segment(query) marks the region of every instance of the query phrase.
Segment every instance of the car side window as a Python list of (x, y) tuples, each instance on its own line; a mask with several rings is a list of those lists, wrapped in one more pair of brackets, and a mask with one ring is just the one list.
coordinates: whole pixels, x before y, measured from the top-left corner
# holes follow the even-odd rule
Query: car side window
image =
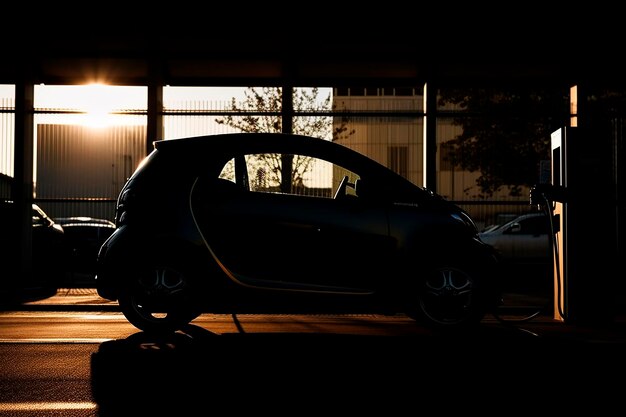
[(244, 155), (238, 155), (226, 162), (221, 171), (218, 177), (221, 180), (230, 182), (237, 185), (238, 189), (246, 191), (250, 189), (245, 157)]
[(547, 234), (549, 226), (547, 220), (544, 216), (538, 216), (536, 217), (531, 217), (521, 220), (517, 222), (513, 225), (511, 225), (508, 232), (512, 234), (525, 235), (536, 235)]
[[(270, 153), (246, 154), (246, 164), (248, 172), (250, 191), (257, 192), (288, 194), (332, 199), (344, 176), (348, 176), (348, 182), (354, 185), (359, 178), (357, 174), (326, 160), (304, 155)], [(354, 194), (354, 186), (348, 189), (347, 193)]]
[(219, 175), (219, 178), (235, 182), (235, 159), (233, 158), (226, 163), (222, 169), (222, 170)]

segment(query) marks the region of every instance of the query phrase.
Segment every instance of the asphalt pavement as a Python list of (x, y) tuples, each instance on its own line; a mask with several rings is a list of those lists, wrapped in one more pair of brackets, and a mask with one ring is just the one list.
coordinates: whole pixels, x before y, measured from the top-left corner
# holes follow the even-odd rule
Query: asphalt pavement
[[(167, 391), (162, 399), (185, 398), (188, 409), (210, 409), (226, 394), (236, 395), (235, 401), (225, 404), (236, 410), (242, 398), (258, 408), (256, 398), (273, 409), (288, 399), (298, 399), (293, 413), (297, 414), (315, 404), (324, 404), (323, 413), (337, 405), (326, 398), (339, 398), (352, 415), (358, 406), (370, 411), (376, 408), (387, 414), (401, 414), (408, 409), (430, 407), (444, 412), (458, 406), (466, 412), (473, 407), (483, 414), (532, 413), (557, 407), (560, 412), (577, 408), (580, 401), (601, 415), (613, 412), (608, 403), (621, 407), (622, 386), (619, 382), (626, 369), (626, 321), (619, 318), (612, 323), (599, 326), (566, 324), (541, 314), (528, 321), (519, 309), (502, 310), (502, 316), (487, 315), (478, 328), (458, 336), (442, 336), (422, 331), (398, 335), (371, 335), (318, 332), (289, 332), (235, 333), (217, 336), (193, 325), (186, 334), (176, 334), (164, 340), (142, 332), (123, 338), (102, 342), (90, 357), (90, 385), (102, 415), (129, 415), (128, 404), (138, 403), (145, 408), (144, 397)], [(100, 298), (93, 287), (51, 289), (27, 288), (9, 304), (0, 302), (3, 311), (120, 311), (117, 303)], [(22, 344), (4, 345), (4, 349), (41, 348), (41, 343), (33, 346)], [(45, 345), (46, 353), (61, 351), (66, 344)], [(41, 361), (35, 370), (48, 369)], [(137, 387), (142, 387), (146, 394), (139, 397)], [(148, 405), (161, 405), (153, 399)], [(146, 410), (142, 408), (138, 415), (146, 415)], [(373, 321), (372, 326), (386, 325)], [(18, 381), (31, 381), (20, 376)], [(49, 384), (59, 385), (59, 379)]]
[[(581, 401), (601, 414), (608, 414), (616, 408), (601, 410), (611, 404), (621, 406), (622, 386), (619, 382), (626, 371), (626, 317), (618, 316), (610, 323), (580, 325), (562, 322), (542, 313), (529, 319), (532, 308), (520, 309), (525, 300), (531, 305), (537, 300), (519, 298), (513, 308), (503, 308), (498, 315), (488, 315), (477, 328), (457, 333), (435, 333), (416, 328), (415, 332), (379, 335), (334, 333), (325, 331), (240, 333), (215, 336), (196, 326), (163, 340), (139, 331), (129, 337), (102, 343), (92, 358), (92, 384), (102, 406), (126, 404), (119, 395), (135, 393), (137, 375), (143, 375), (141, 386), (148, 386), (150, 394), (162, 391), (162, 380), (175, 381), (178, 394), (197, 400), (189, 405), (205, 407), (206, 389), (194, 381), (220, 380), (220, 386), (235, 390), (239, 398), (249, 398), (244, 394), (261, 393), (265, 400), (281, 398), (296, 395), (306, 407), (329, 395), (337, 395), (352, 406), (360, 404), (370, 409), (377, 400), (385, 407), (402, 402), (427, 404), (441, 411), (449, 411), (451, 406), (476, 407), (483, 413), (500, 414), (514, 411), (532, 413), (552, 407), (576, 409)], [(27, 288), (9, 302), (0, 296), (0, 310), (11, 311), (120, 311), (118, 303), (100, 298), (93, 287), (51, 289)], [(144, 347), (162, 345), (169, 347), (162, 352)], [(268, 382), (268, 374), (282, 383), (279, 391), (275, 382)], [(372, 320), (372, 326), (385, 326), (384, 321)], [(268, 324), (280, 325), (268, 318)], [(110, 415), (129, 414), (125, 412), (116, 412)]]
[[(522, 337), (561, 345), (565, 344), (590, 345), (626, 345), (626, 315), (619, 315), (609, 322), (595, 323), (568, 323), (554, 318), (549, 312), (537, 314), (535, 307), (520, 308), (521, 301), (510, 301), (511, 306), (505, 306), (496, 313), (487, 315), (481, 324), (479, 332), (481, 337), (487, 335), (490, 340), (509, 339)], [(12, 298), (3, 297), (0, 306), (3, 311), (120, 311), (119, 303), (101, 298), (93, 287), (81, 287), (79, 288), (63, 288), (53, 289), (37, 288), (25, 289), (18, 295), (13, 294)]]

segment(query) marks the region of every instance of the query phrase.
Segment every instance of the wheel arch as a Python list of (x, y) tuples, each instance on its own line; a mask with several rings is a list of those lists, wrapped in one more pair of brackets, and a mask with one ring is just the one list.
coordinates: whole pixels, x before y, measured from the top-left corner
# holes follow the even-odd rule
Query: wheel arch
[(471, 313), (471, 319), (467, 322), (475, 322), (496, 306), (499, 300), (499, 287), (497, 283), (497, 269), (498, 261), (491, 247), (478, 240), (469, 241), (465, 239), (451, 242), (436, 239), (427, 245), (416, 246), (406, 251), (398, 262), (400, 283), (396, 283), (399, 290), (395, 293), (397, 309), (418, 320), (423, 321), (423, 314), (418, 313), (416, 307), (416, 297), (421, 297), (426, 290), (423, 286), (432, 274), (446, 270), (457, 271), (471, 277), (473, 294), (476, 310)]
[(100, 295), (110, 299), (119, 299), (120, 294), (132, 281), (132, 277), (135, 271), (143, 266), (156, 263), (164, 265), (168, 263), (184, 266), (185, 270), (190, 272), (190, 279), (193, 284), (202, 284), (203, 279), (220, 272), (206, 248), (202, 245), (179, 239), (162, 239), (158, 237), (146, 238), (136, 238), (137, 232), (126, 236), (119, 236), (117, 241), (106, 249), (105, 253), (101, 253), (100, 258), (97, 284)]

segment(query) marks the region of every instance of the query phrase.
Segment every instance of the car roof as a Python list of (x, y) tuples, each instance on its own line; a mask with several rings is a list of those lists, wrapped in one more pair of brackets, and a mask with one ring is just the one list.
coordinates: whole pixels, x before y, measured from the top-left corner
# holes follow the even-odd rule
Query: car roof
[(269, 152), (284, 153), (293, 153), (304, 152), (314, 154), (332, 154), (342, 159), (353, 160), (362, 163), (376, 164), (380, 168), (387, 169), (383, 165), (339, 143), (319, 138), (295, 134), (273, 133), (228, 133), (226, 134), (209, 135), (154, 141), (154, 148), (158, 150), (180, 151), (190, 155), (208, 155), (223, 152), (228, 154), (235, 153), (265, 153)]
[(532, 213), (528, 213), (522, 214), (513, 219), (506, 223), (508, 223), (518, 221), (518, 220), (530, 217), (545, 216), (545, 213), (543, 212), (530, 212)]
[(76, 222), (60, 223), (64, 229), (71, 228), (87, 228), (87, 227), (91, 228), (95, 227), (100, 228), (113, 228), (117, 227), (112, 223), (95, 222), (84, 222), (78, 221), (80, 222)]
[(545, 216), (545, 212), (529, 212), (531, 213), (527, 213), (521, 214), (513, 219), (505, 223), (501, 226), (499, 228), (524, 220), (529, 218)]
[(299, 146), (325, 146), (324, 143), (332, 143), (332, 146), (343, 146), (331, 141), (310, 136), (296, 134), (278, 133), (247, 132), (245, 133), (230, 133), (196, 136), (179, 138), (164, 140), (158, 140), (154, 142), (154, 147), (158, 149), (164, 146), (202, 146), (231, 148), (243, 146), (250, 147), (261, 143), (263, 147), (275, 145), (280, 146), (285, 146), (292, 144), (294, 139), (298, 141)]
[(86, 216), (72, 216), (70, 217), (60, 217), (54, 218), (55, 221), (63, 225), (76, 224), (88, 224), (109, 225), (115, 225), (112, 221), (106, 219), (90, 217)]
[(496, 234), (498, 233), (507, 227), (512, 224), (528, 218), (537, 217), (547, 215), (543, 212), (530, 212), (528, 213), (520, 214), (514, 218), (491, 229), (486, 231), (480, 232), (481, 235)]

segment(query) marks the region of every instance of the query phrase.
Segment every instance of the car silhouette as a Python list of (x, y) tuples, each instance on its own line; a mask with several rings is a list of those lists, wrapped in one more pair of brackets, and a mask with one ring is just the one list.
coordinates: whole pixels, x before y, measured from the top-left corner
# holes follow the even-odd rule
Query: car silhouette
[[(31, 202), (32, 226), (32, 277), (33, 283), (42, 284), (47, 287), (57, 287), (63, 279), (66, 260), (64, 247), (65, 241), (65, 232), (61, 225), (57, 223), (37, 204)], [(19, 259), (19, 248), (20, 242), (13, 239), (20, 224), (15, 221), (18, 217), (17, 207), (12, 200), (1, 200), (0, 205), (0, 227), (3, 232), (0, 236), (0, 263), (6, 267)]]
[(64, 240), (67, 261), (65, 268), (69, 273), (89, 276), (91, 280), (95, 277), (96, 268), (97, 254), (104, 241), (112, 234), (115, 229), (115, 224), (109, 220), (85, 216), (72, 216), (70, 217), (58, 217), (53, 220), (58, 224), (61, 225), (64, 231)]
[(483, 241), (493, 246), (496, 250), (501, 261), (509, 263), (551, 263), (550, 225), (548, 216), (541, 211), (522, 214), (503, 224), (489, 230), (482, 231), (479, 235)]
[(332, 141), (304, 136), (274, 133), (239, 133), (155, 141), (153, 151), (143, 160), (121, 190), (116, 205), (116, 229), (99, 250), (96, 285), (99, 296), (117, 301), (129, 322), (143, 331), (171, 332), (181, 328), (202, 313), (309, 313), (376, 312), (388, 314), (405, 314), (421, 322), (441, 328), (456, 328), (477, 323), (500, 301), (496, 277), (497, 261), (492, 247), (483, 243), (468, 213), (425, 188), (419, 187), (368, 157)]
[(538, 289), (547, 294), (552, 290), (553, 280), (553, 257), (552, 226), (550, 222), (550, 217), (543, 212), (538, 211), (521, 214), (506, 223), (479, 233), (481, 240), (493, 247), (498, 257), (501, 274), (507, 277), (506, 282), (501, 282), (500, 288), (504, 291), (513, 290), (522, 291)]

